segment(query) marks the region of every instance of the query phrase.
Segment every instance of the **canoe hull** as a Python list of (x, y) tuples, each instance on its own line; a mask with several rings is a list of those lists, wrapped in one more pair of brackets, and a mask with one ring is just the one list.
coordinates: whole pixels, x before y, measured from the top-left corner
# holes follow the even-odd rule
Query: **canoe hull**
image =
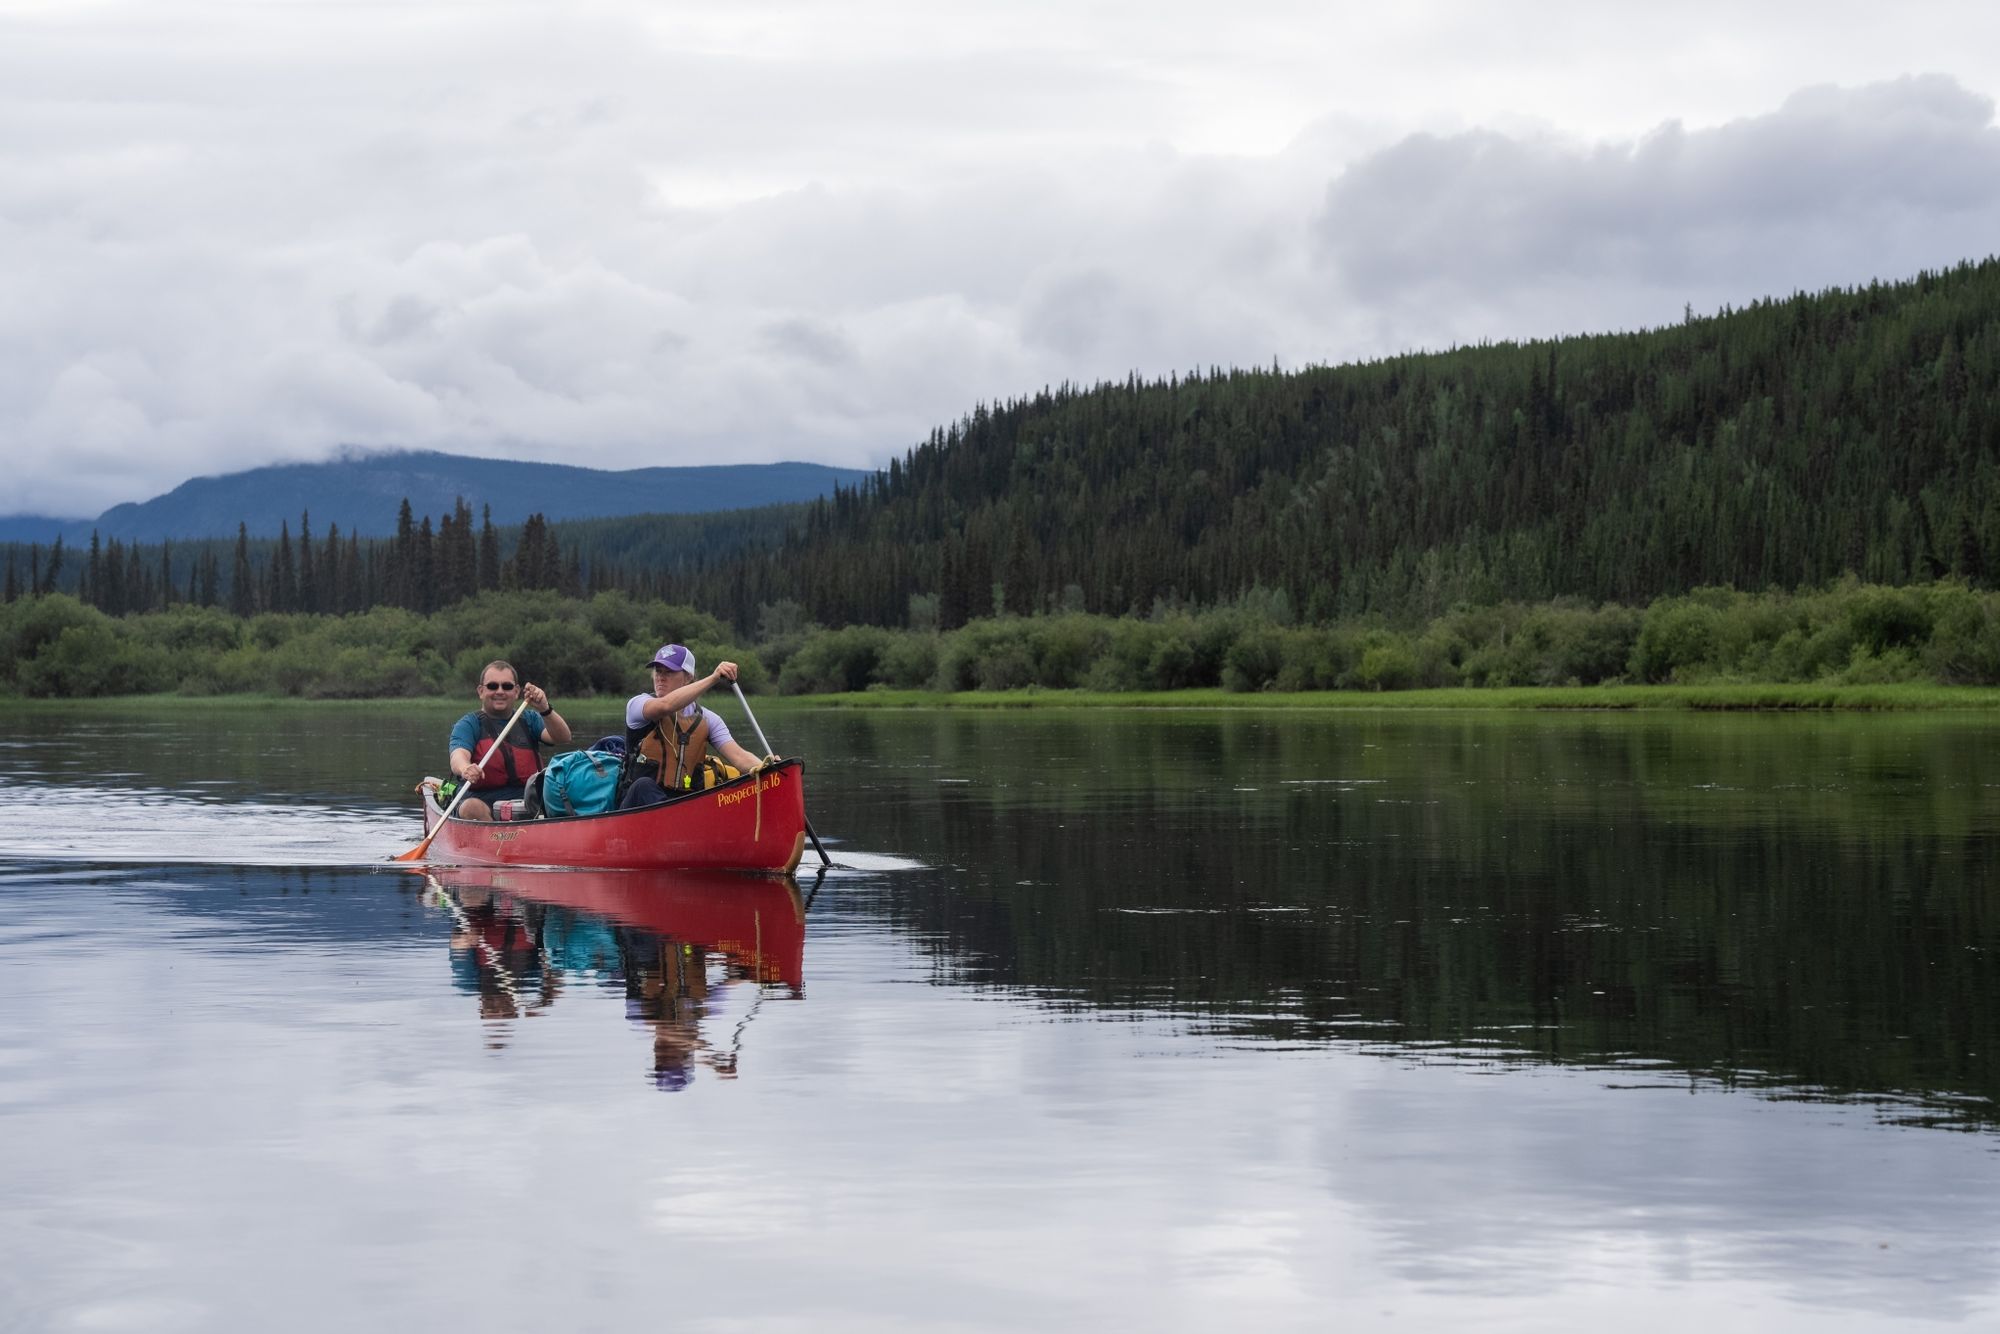
[[(582, 817), (513, 821), (469, 821), (453, 816), (430, 844), (425, 860), (434, 865), (562, 867), (617, 869), (728, 870), (788, 875), (797, 867), (806, 841), (802, 761), (786, 760), (717, 787), (680, 796), (654, 806)], [(436, 827), (441, 814), (432, 785), (422, 787), (426, 834)]]

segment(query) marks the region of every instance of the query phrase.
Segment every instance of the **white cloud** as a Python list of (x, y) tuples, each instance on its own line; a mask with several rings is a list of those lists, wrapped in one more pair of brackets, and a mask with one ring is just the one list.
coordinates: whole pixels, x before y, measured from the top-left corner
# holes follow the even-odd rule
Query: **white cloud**
[(1416, 343), (1568, 332), (1669, 322), (1688, 302), (1703, 311), (1768, 295), (1912, 273), (1991, 253), (2000, 230), (2000, 138), (1991, 101), (1935, 75), (1846, 90), (1820, 86), (1797, 93), (1772, 112), (1697, 131), (1671, 122), (1633, 142), (1593, 144), (1480, 130), (1450, 136), (1416, 135), (1357, 162), (1331, 184), (1316, 224), (1319, 259), (1345, 289)]
[(890, 0), (830, 8), (791, 0), (731, 4), (223, 5), (184, 0), (56, 6), (0, 0), (0, 450), (0, 509), (83, 513), (162, 491), (190, 475), (328, 454), (342, 443), (458, 448), (617, 466), (737, 458), (878, 463), (972, 406), (1053, 383), (1233, 364), (1338, 360), (1448, 341), (1642, 324), (1791, 287), (1891, 277), (1990, 248), (2000, 18), (1973, 11), (1774, 5), (1744, 15), (1706, 4), (1634, 13), (1585, 4), (1413, 3), (1374, 15), (1292, 0), (1221, 11), (1035, 1), (943, 9)]

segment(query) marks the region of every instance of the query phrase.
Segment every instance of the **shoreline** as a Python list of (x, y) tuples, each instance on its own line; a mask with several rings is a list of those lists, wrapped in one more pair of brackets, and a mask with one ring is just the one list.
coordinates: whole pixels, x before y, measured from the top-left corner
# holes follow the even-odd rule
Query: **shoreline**
[[(1921, 684), (1858, 686), (1797, 684), (1515, 687), (1463, 687), (1415, 690), (1234, 693), (1217, 688), (1113, 693), (1029, 688), (1009, 691), (944, 693), (915, 690), (876, 690), (839, 694), (757, 697), (757, 707), (903, 711), (1097, 710), (1434, 711), (1879, 712), (2000, 711), (2000, 687), (1957, 687)], [(15, 705), (34, 713), (58, 710), (127, 711), (139, 706), (197, 711), (209, 707), (237, 710), (314, 706), (411, 712), (474, 707), (469, 695), (335, 699), (263, 694), (199, 696), (146, 694), (82, 698), (22, 698)], [(570, 696), (566, 699), (604, 703), (614, 710), (624, 696)]]

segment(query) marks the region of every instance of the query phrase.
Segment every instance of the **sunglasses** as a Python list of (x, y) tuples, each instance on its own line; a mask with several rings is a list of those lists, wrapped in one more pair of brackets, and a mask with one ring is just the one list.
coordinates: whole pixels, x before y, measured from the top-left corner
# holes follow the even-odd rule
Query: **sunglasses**
[(490, 692), (503, 692), (517, 689), (517, 684), (513, 682), (504, 682), (486, 681), (483, 688)]

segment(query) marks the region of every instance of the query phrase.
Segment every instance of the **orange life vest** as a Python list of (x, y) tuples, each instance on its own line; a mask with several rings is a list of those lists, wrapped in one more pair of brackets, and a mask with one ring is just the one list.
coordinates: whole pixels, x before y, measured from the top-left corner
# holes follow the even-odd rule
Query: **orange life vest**
[(676, 714), (638, 729), (628, 729), (627, 752), (639, 756), (634, 766), (638, 774), (654, 776), (661, 786), (673, 790), (683, 786), (682, 779), (696, 772), (707, 754), (709, 727), (706, 713), (699, 711), (691, 722)]
[(499, 757), (491, 763), (484, 763), (500, 732), (506, 729), (508, 717), (481, 713), (480, 720), (481, 735), (471, 751), (472, 759), (482, 762), (480, 777), (472, 785), (474, 790), (523, 785), (541, 767), (540, 752), (535, 742), (526, 736), (525, 727), (517, 727), (508, 737)]

